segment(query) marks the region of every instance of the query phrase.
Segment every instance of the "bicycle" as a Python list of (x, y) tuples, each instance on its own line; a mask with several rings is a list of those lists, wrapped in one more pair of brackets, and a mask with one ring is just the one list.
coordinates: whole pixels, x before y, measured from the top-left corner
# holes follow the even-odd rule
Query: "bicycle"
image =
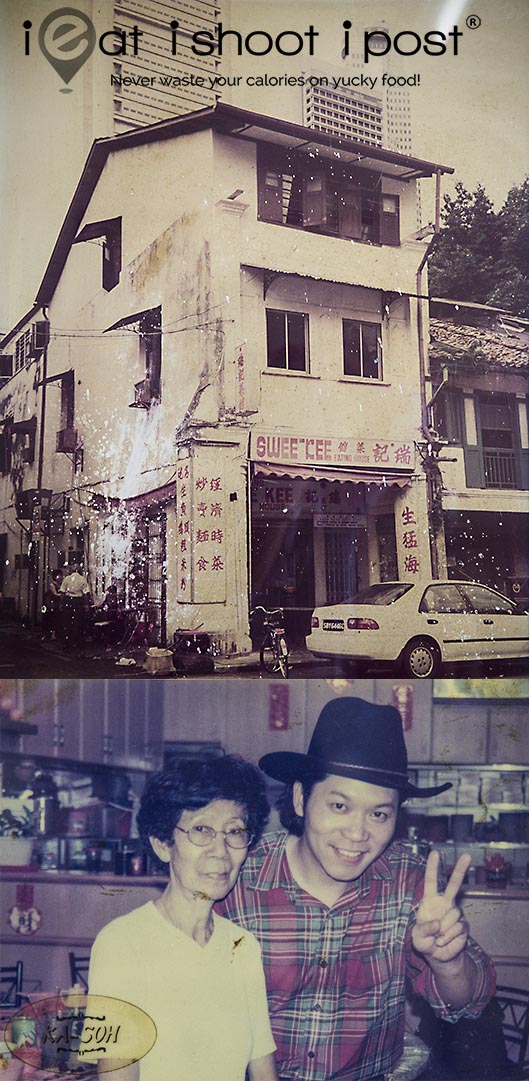
[(250, 613), (250, 617), (261, 611), (264, 615), (263, 624), (264, 635), (260, 650), (260, 666), (268, 674), (280, 673), (283, 678), (288, 678), (289, 673), (288, 650), (284, 627), (284, 612), (282, 608), (268, 610), (261, 606), (257, 606)]

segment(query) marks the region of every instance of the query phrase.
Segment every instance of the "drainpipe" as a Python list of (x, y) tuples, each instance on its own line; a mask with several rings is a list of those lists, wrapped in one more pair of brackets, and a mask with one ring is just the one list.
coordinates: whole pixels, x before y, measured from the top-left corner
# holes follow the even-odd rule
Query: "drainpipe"
[[(436, 170), (436, 185), (434, 234), (424, 253), (416, 273), (417, 319), (419, 358), (421, 425), (422, 433), (427, 442), (427, 452), (422, 461), (426, 475), (427, 507), (429, 530), (430, 555), (433, 577), (438, 578), (440, 569), (439, 546), (443, 529), (441, 498), (442, 481), (440, 469), (433, 455), (429, 422), (426, 386), (427, 356), (427, 344), (425, 340), (425, 331), (423, 314), (424, 310), (423, 305), (429, 302), (422, 299), (426, 292), (423, 286), (423, 273), (429, 258), (436, 244), (440, 228), (440, 170)], [(444, 552), (444, 539), (442, 539), (442, 549)]]
[[(41, 402), (37, 467), (37, 491), (40, 492), (42, 488), (44, 461), (45, 420), (46, 412), (47, 370), (49, 332), (46, 343), (42, 353), (42, 368), (40, 384), (41, 388)], [(33, 548), (34, 584), (32, 602), (31, 624), (35, 625), (37, 621), (39, 590), (40, 552), (40, 540), (35, 541), (31, 531), (31, 541)], [(49, 323), (47, 308), (42, 307), (42, 319)], [(40, 582), (43, 597), (44, 592), (44, 581)], [(45, 566), (43, 558), (42, 574), (44, 579)]]

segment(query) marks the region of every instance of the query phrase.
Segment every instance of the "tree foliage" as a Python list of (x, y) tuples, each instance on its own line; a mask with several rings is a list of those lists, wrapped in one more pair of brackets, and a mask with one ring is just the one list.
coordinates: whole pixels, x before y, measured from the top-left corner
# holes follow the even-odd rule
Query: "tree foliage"
[(480, 183), (474, 192), (469, 192), (459, 181), (454, 197), (445, 196), (442, 216), (443, 224), (430, 259), (430, 291), (432, 296), (471, 301), (502, 307), (518, 315), (529, 317), (529, 177), (521, 186), (512, 188), (499, 212), (495, 213), (491, 201)]

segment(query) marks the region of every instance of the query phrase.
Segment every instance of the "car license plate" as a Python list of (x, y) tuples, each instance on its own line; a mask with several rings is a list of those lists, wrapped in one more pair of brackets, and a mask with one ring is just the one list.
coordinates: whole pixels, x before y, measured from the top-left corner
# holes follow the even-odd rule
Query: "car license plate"
[(332, 620), (326, 619), (328, 620), (323, 620), (323, 630), (332, 631), (344, 631), (344, 620), (338, 619)]

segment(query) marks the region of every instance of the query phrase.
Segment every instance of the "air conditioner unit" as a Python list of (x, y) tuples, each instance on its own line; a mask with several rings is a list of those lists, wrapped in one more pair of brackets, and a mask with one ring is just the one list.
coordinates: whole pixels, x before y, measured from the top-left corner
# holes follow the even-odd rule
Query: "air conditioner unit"
[(37, 489), (26, 489), (18, 492), (15, 497), (16, 513), (17, 518), (23, 520), (30, 520), (32, 517), (33, 509), (37, 502), (38, 498), (38, 493)]
[(78, 445), (78, 436), (77, 429), (69, 427), (59, 430), (56, 434), (56, 452), (69, 453), (74, 453)]
[(48, 320), (40, 320), (32, 324), (31, 332), (31, 340), (29, 354), (32, 357), (38, 357), (45, 349), (49, 343), (50, 333), (50, 324)]
[(133, 386), (135, 395), (134, 402), (129, 404), (131, 408), (147, 408), (150, 406), (152, 398), (151, 391), (151, 383), (150, 379), (146, 378)]

